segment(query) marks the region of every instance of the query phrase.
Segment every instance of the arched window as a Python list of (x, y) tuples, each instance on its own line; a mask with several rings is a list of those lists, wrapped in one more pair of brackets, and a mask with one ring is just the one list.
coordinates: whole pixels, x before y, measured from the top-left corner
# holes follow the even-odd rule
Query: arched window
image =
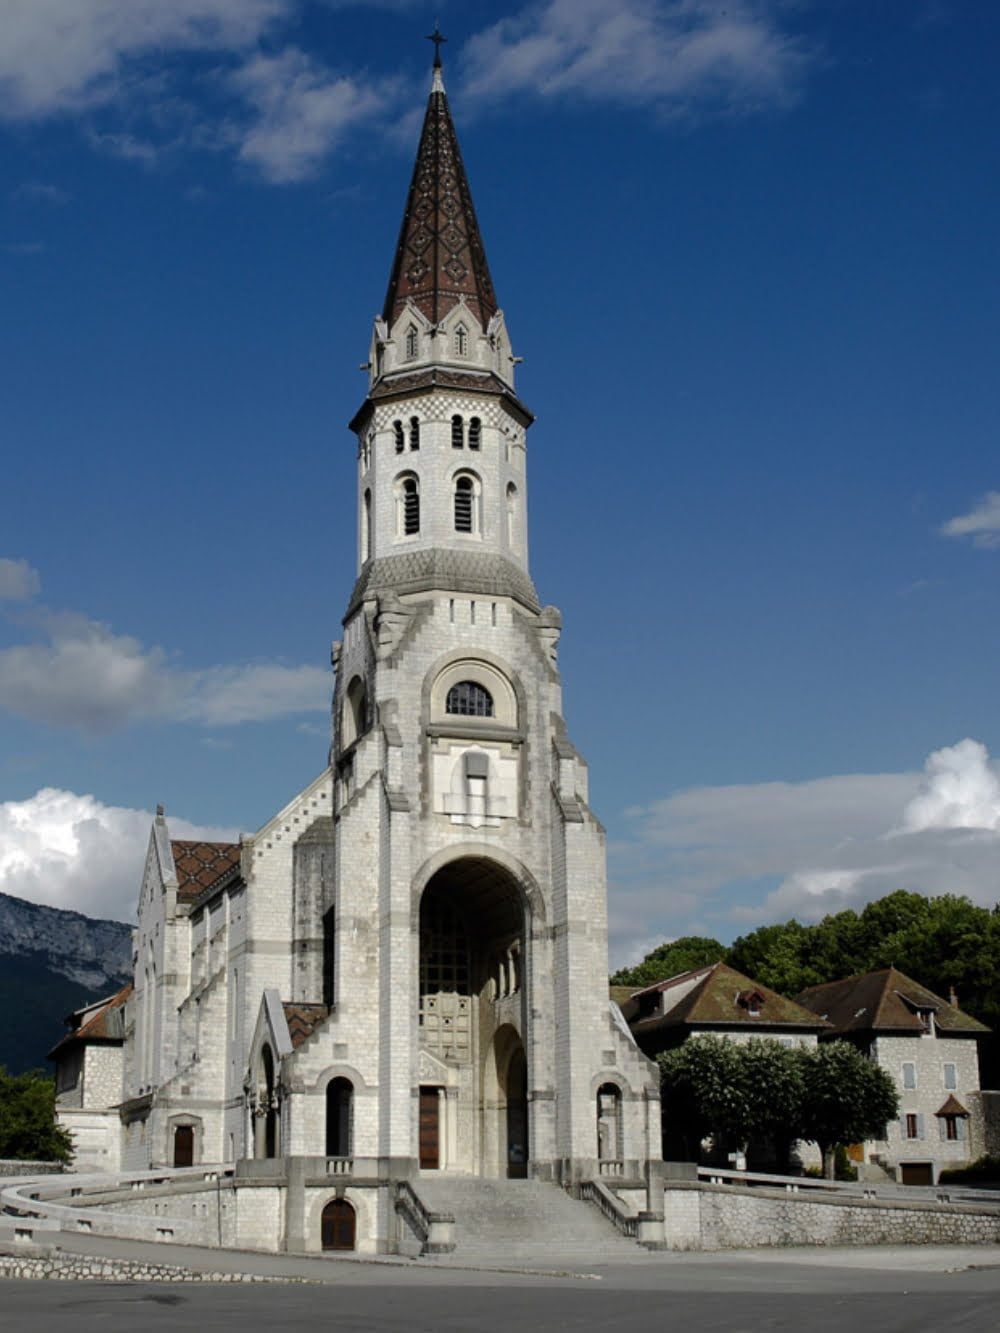
[(420, 499), (417, 479), (412, 476), (406, 476), (397, 483), (397, 531), (399, 535), (414, 535), (420, 532)]
[(347, 1078), (338, 1077), (331, 1080), (326, 1089), (326, 1156), (331, 1157), (350, 1157), (353, 1152), (353, 1086)]
[(395, 451), (399, 453), (403, 452), (405, 443), (404, 438), (404, 429), (402, 421), (398, 420), (393, 422), (393, 429), (395, 445)]
[(509, 483), (506, 489), (507, 542), (510, 548), (516, 547), (517, 539), (517, 488), (513, 483)]
[(372, 554), (372, 497), (370, 489), (366, 489), (363, 498), (362, 522), (363, 526), (362, 537), (362, 543), (363, 559), (366, 561), (370, 559)]
[(469, 422), (468, 439), (469, 448), (473, 450), (479, 450), (481, 442), (481, 423), (479, 417), (472, 417)]
[(411, 450), (418, 450), (420, 446), (420, 423), (418, 417), (414, 416), (410, 418), (409, 427), (409, 446)]
[(418, 332), (415, 325), (411, 324), (406, 331), (405, 340), (405, 354), (407, 359), (415, 359), (418, 353)]
[(494, 713), (493, 697), (482, 685), (474, 681), (461, 681), (452, 686), (447, 695), (445, 711), (449, 714), (464, 716), (493, 717)]
[(461, 415), (454, 415), (451, 419), (451, 442), (453, 448), (462, 449), (464, 445), (464, 423)]
[(598, 1088), (597, 1101), (597, 1124), (598, 1156), (601, 1161), (615, 1161), (620, 1162), (623, 1157), (623, 1127), (621, 1105), (621, 1091), (615, 1084), (607, 1083)]
[(474, 483), (471, 477), (462, 475), (455, 481), (454, 502), (454, 523), (455, 531), (459, 532), (472, 533), (475, 529), (474, 520), (475, 500), (476, 500)]
[(467, 356), (468, 352), (468, 334), (466, 328), (463, 324), (456, 325), (454, 336), (454, 347), (455, 355), (463, 358)]
[(342, 718), (341, 741), (343, 747), (349, 746), (363, 734), (367, 727), (367, 696), (364, 683), (360, 676), (354, 676), (348, 686)]

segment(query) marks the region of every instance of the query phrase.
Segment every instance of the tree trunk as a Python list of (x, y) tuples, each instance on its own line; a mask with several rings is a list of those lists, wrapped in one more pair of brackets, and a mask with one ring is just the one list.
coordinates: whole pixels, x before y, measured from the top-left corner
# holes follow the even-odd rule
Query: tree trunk
[(830, 1181), (835, 1180), (835, 1149), (836, 1145), (820, 1145), (823, 1159), (823, 1166), (824, 1178)]

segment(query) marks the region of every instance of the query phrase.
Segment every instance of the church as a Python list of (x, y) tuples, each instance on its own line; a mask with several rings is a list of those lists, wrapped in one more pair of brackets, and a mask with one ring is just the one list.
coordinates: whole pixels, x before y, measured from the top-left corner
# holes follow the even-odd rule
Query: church
[[(661, 1152), (658, 1076), (609, 998), (604, 831), (588, 804), (587, 771), (563, 720), (558, 655), (561, 614), (538, 598), (528, 563), (528, 433), (534, 419), (515, 391), (517, 357), (495, 292), (442, 78), (440, 48), (385, 300), (368, 343), (368, 393), (349, 425), (357, 440), (357, 575), (333, 651), (332, 739), (326, 768), (256, 833), (232, 844), (172, 840), (166, 814), (156, 814), (141, 884), (132, 989), (116, 1000), (118, 1051), (120, 1086), (89, 1110), (60, 1071), (60, 1115), (78, 1128), (79, 1165), (115, 1168), (236, 1164), (224, 1225), (234, 1244), (303, 1251), (342, 1245), (373, 1253), (398, 1249), (401, 1225), (428, 1215), (420, 1196), (426, 1182), (528, 1177), (574, 1190), (599, 1179), (638, 1189), (650, 1181)], [(77, 1063), (91, 1054), (81, 1029)]]

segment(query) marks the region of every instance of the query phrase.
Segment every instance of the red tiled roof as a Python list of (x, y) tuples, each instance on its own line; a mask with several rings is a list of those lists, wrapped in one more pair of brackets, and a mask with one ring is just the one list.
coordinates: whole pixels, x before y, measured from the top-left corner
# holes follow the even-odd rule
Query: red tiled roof
[(178, 898), (182, 901), (190, 901), (200, 896), (202, 892), (213, 887), (239, 866), (241, 849), (238, 843), (171, 840), (171, 847), (178, 883)]
[(123, 1042), (125, 1034), (123, 1018), (120, 1012), (133, 992), (133, 983), (128, 983), (118, 992), (99, 1005), (93, 1005), (74, 1012), (66, 1022), (77, 1020), (77, 1025), (63, 1036), (50, 1053), (50, 1058), (55, 1056), (56, 1052), (72, 1043), (79, 1042), (86, 1043)]
[(894, 968), (891, 967), (808, 988), (796, 997), (798, 1003), (823, 1016), (840, 1032), (860, 1031), (919, 1033), (926, 1029), (918, 1011), (931, 1010), (936, 1028), (944, 1033), (986, 1034), (989, 1028)]
[(283, 1007), (293, 1049), (301, 1045), (326, 1018), (329, 1011), (326, 1005), (284, 1002)]

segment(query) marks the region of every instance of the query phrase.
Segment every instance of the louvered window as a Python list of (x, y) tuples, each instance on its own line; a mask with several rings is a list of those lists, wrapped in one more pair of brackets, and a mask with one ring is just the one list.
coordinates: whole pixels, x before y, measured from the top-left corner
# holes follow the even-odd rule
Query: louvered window
[(476, 681), (461, 681), (450, 688), (446, 700), (446, 712), (450, 714), (464, 716), (492, 717), (494, 713), (493, 699), (489, 692)]
[(420, 423), (418, 418), (415, 416), (410, 418), (409, 427), (409, 446), (411, 450), (418, 450), (420, 446)]
[(456, 482), (454, 500), (454, 522), (456, 531), (469, 533), (473, 532), (474, 488), (470, 477), (460, 477)]
[(398, 420), (393, 422), (393, 429), (395, 445), (395, 451), (399, 453), (403, 452), (405, 443), (404, 436), (404, 430), (402, 421)]
[(459, 415), (454, 415), (451, 420), (451, 440), (453, 448), (461, 449), (464, 445), (464, 425), (463, 418)]
[(472, 417), (469, 422), (468, 439), (469, 448), (473, 450), (479, 450), (481, 442), (481, 423), (479, 417)]
[(420, 502), (418, 486), (416, 480), (408, 477), (403, 484), (403, 530), (405, 535), (411, 535), (419, 533), (420, 527)]
[(466, 357), (468, 349), (468, 336), (467, 331), (464, 325), (460, 324), (456, 328), (454, 338), (455, 353), (459, 357)]

